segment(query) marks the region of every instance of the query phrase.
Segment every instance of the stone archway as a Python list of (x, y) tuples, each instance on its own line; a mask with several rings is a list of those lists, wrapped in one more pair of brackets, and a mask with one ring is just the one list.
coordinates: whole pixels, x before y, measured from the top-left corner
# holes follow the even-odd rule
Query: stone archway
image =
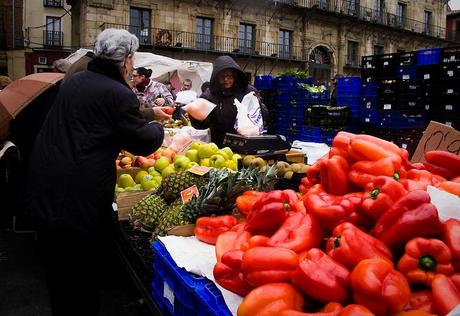
[(333, 58), (331, 49), (323, 45), (316, 46), (310, 51), (308, 60), (309, 68), (309, 73), (313, 78), (317, 82), (323, 82), (328, 84), (331, 78), (332, 73), (332, 67), (333, 63), (332, 58)]

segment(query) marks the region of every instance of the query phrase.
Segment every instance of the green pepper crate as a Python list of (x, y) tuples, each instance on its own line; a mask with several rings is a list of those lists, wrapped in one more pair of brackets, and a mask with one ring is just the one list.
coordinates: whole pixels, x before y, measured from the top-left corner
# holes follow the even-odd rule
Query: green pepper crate
[(226, 304), (220, 291), (213, 282), (203, 277), (198, 276), (188, 272), (183, 268), (178, 267), (164, 245), (160, 241), (152, 242), (152, 248), (155, 254), (154, 259), (154, 274), (152, 284), (152, 296), (159, 307), (162, 314), (166, 316), (221, 316), (232, 315)]

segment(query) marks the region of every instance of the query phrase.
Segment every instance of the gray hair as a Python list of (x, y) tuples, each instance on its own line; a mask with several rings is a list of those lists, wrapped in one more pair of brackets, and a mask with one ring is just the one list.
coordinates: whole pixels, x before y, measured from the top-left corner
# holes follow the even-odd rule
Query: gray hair
[(106, 29), (99, 34), (96, 39), (94, 50), (95, 56), (98, 58), (107, 59), (112, 61), (121, 69), (124, 63), (125, 58), (130, 54), (134, 54), (139, 47), (139, 42), (138, 38), (134, 35), (125, 30), (117, 29)]
[(61, 73), (66, 73), (69, 68), (70, 68), (71, 64), (68, 60), (64, 59), (58, 59), (53, 62), (54, 70)]

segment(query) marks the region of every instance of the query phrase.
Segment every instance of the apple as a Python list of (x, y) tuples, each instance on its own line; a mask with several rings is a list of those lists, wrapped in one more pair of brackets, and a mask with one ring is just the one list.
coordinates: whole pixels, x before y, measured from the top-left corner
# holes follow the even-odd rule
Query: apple
[(225, 163), (226, 161), (224, 157), (218, 154), (214, 154), (216, 155), (212, 155), (209, 159), (211, 168), (212, 167), (217, 168), (221, 168), (225, 167)]
[(142, 191), (142, 187), (141, 184), (135, 184), (135, 185), (128, 187), (125, 189), (125, 192), (131, 192), (138, 191)]
[(154, 177), (148, 174), (141, 179), (141, 183), (140, 183), (143, 189), (143, 190), (147, 191), (158, 188), (159, 187), (159, 183), (156, 181)]
[(263, 158), (259, 157), (258, 157), (254, 159), (253, 159), (250, 164), (252, 166), (258, 167), (261, 172), (265, 171), (266, 167), (266, 162)]
[(226, 152), (221, 149), (219, 149), (216, 153), (217, 155), (221, 155), (225, 160), (230, 160), (228, 155), (227, 152)]
[(173, 162), (177, 162), (175, 161), (181, 158), (186, 156), (183, 155), (175, 155), (173, 159)]
[(238, 160), (242, 159), (242, 156), (239, 154), (233, 154), (232, 159), (233, 160), (237, 162), (238, 162)]
[(120, 193), (125, 192), (125, 189), (120, 187), (117, 185), (115, 187), (115, 192)]
[(199, 161), (198, 150), (196, 149), (189, 149), (184, 155), (190, 159), (190, 161), (197, 162)]
[(174, 163), (174, 166), (175, 170), (180, 171), (182, 171), (188, 169), (188, 166), (190, 162), (191, 162), (189, 158), (184, 156), (179, 157)]
[(189, 169), (195, 166), (199, 166), (199, 164), (197, 162), (191, 161), (188, 165), (187, 169)]
[(122, 166), (122, 167), (129, 164), (130, 165), (132, 165), (133, 159), (129, 157), (126, 156), (124, 157), (120, 160), (120, 166)]
[(190, 145), (190, 149), (198, 150), (201, 145), (201, 143), (199, 142), (194, 142)]
[(129, 169), (133, 166), (131, 164), (127, 164), (121, 167), (123, 169)]
[(168, 149), (163, 150), (161, 155), (164, 157), (167, 157), (170, 163), (172, 163), (175, 155), (176, 155), (176, 152), (170, 148), (166, 148)]
[(156, 176), (153, 176), (153, 180), (160, 184), (161, 184), (162, 180), (162, 176), (160, 175)]
[(163, 156), (156, 160), (156, 161), (154, 165), (155, 169), (159, 172), (161, 173), (164, 169), (170, 165), (170, 162), (168, 158)]
[(118, 182), (118, 186), (121, 188), (127, 188), (135, 185), (136, 184), (134, 180), (130, 174), (121, 174), (119, 177)]
[(284, 178), (287, 179), (291, 179), (293, 175), (294, 172), (291, 170), (289, 171), (288, 171), (284, 174)]
[(214, 143), (211, 143), (207, 144), (203, 144), (199, 147), (198, 152), (199, 157), (200, 159), (209, 158), (213, 155), (218, 151), (218, 148), (216, 144)]
[(233, 160), (228, 160), (225, 162), (225, 166), (229, 169), (233, 171), (237, 171), (238, 169), (237, 164), (238, 163)]
[(155, 177), (156, 176), (161, 176), (161, 173), (160, 173), (156, 170), (154, 166), (149, 168), (148, 168), (147, 172), (149, 172), (147, 173)]
[(134, 179), (136, 183), (141, 183), (141, 179), (145, 176), (148, 175), (148, 172), (144, 170), (140, 170), (142, 171), (139, 171), (136, 175)]
[(210, 167), (210, 160), (209, 158), (205, 158), (200, 160), (200, 164), (201, 166)]
[(229, 147), (225, 147), (221, 149), (223, 151), (227, 153), (227, 159), (229, 160), (233, 158), (233, 154), (234, 154), (231, 148)]
[(170, 165), (168, 166), (162, 170), (161, 175), (163, 178), (170, 174), (175, 172), (175, 169), (173, 165)]
[(252, 155), (246, 155), (243, 159), (243, 164), (245, 167), (249, 167), (251, 165), (252, 159), (253, 161), (256, 157)]

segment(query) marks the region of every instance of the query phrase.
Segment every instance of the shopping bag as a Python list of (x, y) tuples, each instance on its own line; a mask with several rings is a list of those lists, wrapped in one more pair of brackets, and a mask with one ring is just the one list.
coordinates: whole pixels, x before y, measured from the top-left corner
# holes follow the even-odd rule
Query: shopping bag
[(257, 97), (253, 91), (244, 96), (240, 103), (236, 98), (234, 101), (238, 111), (234, 126), (237, 133), (243, 136), (256, 136), (261, 134), (264, 129), (263, 124), (263, 120), (261, 111), (259, 101)]
[(206, 100), (202, 98), (200, 98), (182, 107), (183, 110), (187, 112), (190, 116), (199, 121), (202, 121), (206, 119), (211, 112), (216, 106), (217, 105), (213, 103)]

